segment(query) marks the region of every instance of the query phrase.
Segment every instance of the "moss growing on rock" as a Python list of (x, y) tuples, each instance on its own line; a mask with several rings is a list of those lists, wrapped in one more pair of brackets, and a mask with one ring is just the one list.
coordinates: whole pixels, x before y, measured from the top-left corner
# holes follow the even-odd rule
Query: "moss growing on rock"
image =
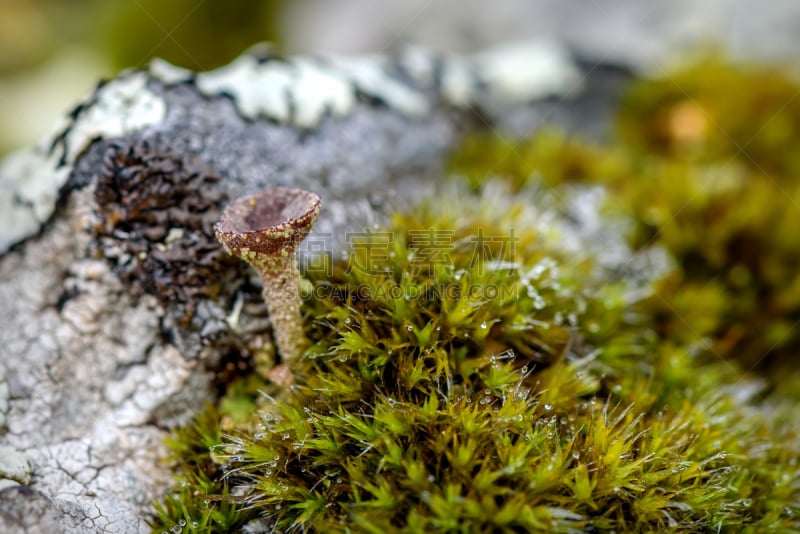
[[(747, 163), (713, 154), (682, 156), (629, 142), (626, 134), (606, 149), (545, 132), (518, 146), (496, 139), (466, 142), (453, 167), (469, 177), (471, 192), (457, 186), (431, 202), (394, 215), (390, 227), (350, 236), (348, 258), (308, 270), (304, 309), (309, 346), (289, 388), (267, 384), (250, 421), (209, 410), (173, 440), (179, 483), (159, 507), (155, 531), (468, 532), (594, 532), (788, 532), (800, 529), (800, 414), (791, 384), (765, 391), (763, 379), (746, 373), (753, 356), (773, 341), (774, 329), (793, 318), (791, 283), (794, 273), (784, 268), (771, 283), (766, 265), (788, 265), (798, 248), (769, 225), (797, 213), (787, 201), (765, 214), (763, 208), (778, 199), (773, 190), (754, 187), (749, 195), (734, 184), (769, 184)], [(672, 271), (635, 270), (636, 256), (623, 246), (615, 262), (600, 258), (604, 248), (619, 248), (613, 239), (618, 218), (630, 220), (628, 238), (636, 249), (667, 248), (676, 260)], [(587, 192), (600, 185), (607, 191), (601, 233), (572, 217)], [(740, 234), (766, 258), (753, 258), (734, 245)], [(785, 360), (793, 357), (791, 335), (774, 349)], [(243, 386), (230, 397), (253, 398)], [(728, 202), (747, 204), (741, 213)]]
[(800, 251), (795, 234), (800, 225), (800, 151), (800, 102), (796, 98), (800, 86), (782, 73), (764, 68), (745, 68), (709, 61), (661, 79), (638, 82), (622, 103), (617, 136), (607, 147), (568, 138), (557, 132), (543, 132), (523, 142), (483, 137), (468, 140), (454, 158), (453, 168), (477, 185), (489, 177), (501, 177), (517, 188), (533, 182), (600, 184), (609, 191), (608, 211), (628, 217), (636, 224), (629, 238), (633, 248), (642, 249), (655, 244), (665, 246), (680, 266), (661, 283), (654, 305), (663, 335), (683, 341), (710, 335), (716, 356), (737, 358), (748, 369), (755, 367), (791, 367), (800, 345), (800, 277)]

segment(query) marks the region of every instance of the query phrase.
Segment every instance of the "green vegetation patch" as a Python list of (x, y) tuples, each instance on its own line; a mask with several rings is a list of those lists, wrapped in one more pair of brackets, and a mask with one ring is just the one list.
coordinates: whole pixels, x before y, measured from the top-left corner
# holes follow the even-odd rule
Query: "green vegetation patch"
[[(719, 100), (702, 92), (732, 89), (716, 83), (686, 87), (684, 97), (659, 98), (670, 79), (636, 86), (622, 111), (619, 138), (605, 148), (543, 132), (520, 144), (493, 138), (470, 139), (454, 159), (453, 170), (467, 179), (428, 203), (394, 215), (389, 226), (347, 237), (347, 258), (310, 264), (304, 289), (306, 332), (312, 343), (292, 384), (284, 389), (260, 379), (232, 388), (221, 410), (211, 407), (170, 440), (178, 482), (158, 507), (155, 532), (285, 531), (290, 532), (581, 532), (790, 532), (800, 529), (800, 417), (792, 374), (780, 382), (746, 372), (759, 351), (781, 339), (771, 350), (773, 361), (791, 361), (796, 336), (789, 327), (798, 308), (792, 290), (797, 274), (788, 268), (798, 248), (776, 222), (795, 216), (798, 211), (749, 159), (724, 152), (725, 143), (693, 138), (690, 150), (667, 146), (660, 136), (632, 135), (636, 117), (657, 117), (660, 106), (700, 106), (711, 124)], [(600, 223), (611, 232), (627, 227), (630, 245), (613, 264), (598, 258), (607, 242), (569, 218), (583, 192), (606, 190)], [(670, 252), (675, 263), (669, 272), (635, 270), (636, 253), (660, 247)], [(742, 77), (745, 92), (761, 74), (718, 66), (719, 72)], [(733, 246), (742, 238), (758, 255)], [(242, 406), (254, 406), (251, 419), (242, 415)], [(788, 160), (769, 169), (790, 169)], [(782, 188), (795, 188), (786, 176)]]

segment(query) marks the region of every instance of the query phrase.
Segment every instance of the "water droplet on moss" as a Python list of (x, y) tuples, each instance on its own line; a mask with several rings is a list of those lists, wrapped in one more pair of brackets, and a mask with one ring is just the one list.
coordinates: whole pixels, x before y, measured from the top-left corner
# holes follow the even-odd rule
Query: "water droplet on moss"
[(527, 373), (529, 369), (528, 366), (524, 366), (521, 368), (521, 372), (524, 374), (526, 374)]
[(543, 405), (544, 410), (549, 411), (550, 411), (554, 408), (553, 407), (551, 404), (547, 403)]
[(179, 524), (181, 527), (185, 526), (187, 522), (185, 520), (181, 519), (180, 521), (179, 519)]
[(348, 317), (344, 319), (344, 323), (346, 324), (350, 324), (351, 323), (351, 319)]

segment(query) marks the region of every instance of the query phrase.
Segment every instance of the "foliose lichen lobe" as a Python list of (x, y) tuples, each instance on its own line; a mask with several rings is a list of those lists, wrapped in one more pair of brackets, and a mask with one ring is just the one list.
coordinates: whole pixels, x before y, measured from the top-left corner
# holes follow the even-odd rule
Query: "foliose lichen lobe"
[(155, 295), (165, 304), (182, 303), (191, 307), (197, 297), (214, 298), (220, 291), (220, 275), (229, 261), (214, 237), (213, 225), (226, 198), (220, 184), (220, 175), (211, 167), (197, 158), (171, 152), (150, 142), (133, 140), (112, 143), (107, 150), (96, 184), (95, 195), (98, 223), (94, 230), (97, 237), (98, 252), (114, 263), (116, 272), (140, 291)]

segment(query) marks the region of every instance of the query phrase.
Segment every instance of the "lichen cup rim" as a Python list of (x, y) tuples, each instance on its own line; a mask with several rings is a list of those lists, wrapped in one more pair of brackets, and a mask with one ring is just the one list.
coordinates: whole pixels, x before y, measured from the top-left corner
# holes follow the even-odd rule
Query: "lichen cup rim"
[(218, 238), (228, 250), (237, 254), (242, 249), (248, 249), (257, 254), (272, 256), (295, 249), (308, 234), (320, 211), (321, 199), (318, 194), (302, 189), (283, 186), (275, 186), (253, 194), (238, 198), (227, 205), (214, 228)]

